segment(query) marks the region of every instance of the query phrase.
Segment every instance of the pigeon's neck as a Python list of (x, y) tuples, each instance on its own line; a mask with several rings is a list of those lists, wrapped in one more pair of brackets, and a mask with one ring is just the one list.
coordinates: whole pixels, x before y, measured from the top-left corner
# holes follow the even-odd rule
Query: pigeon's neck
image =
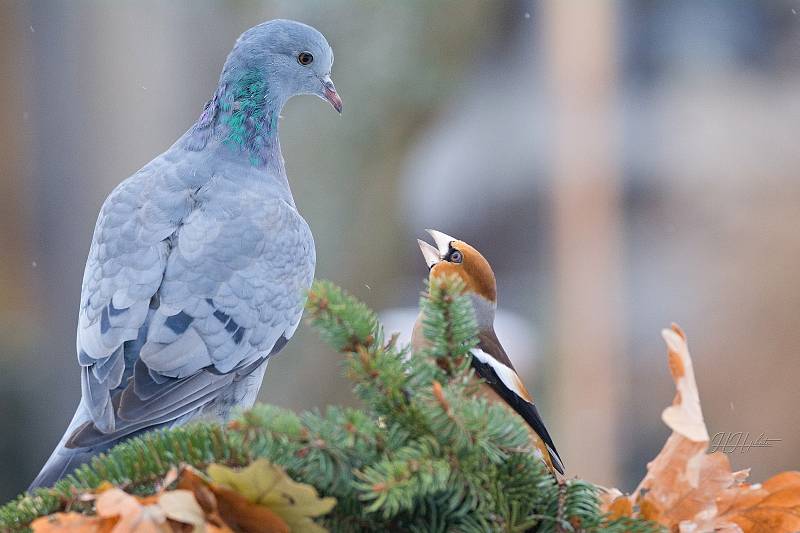
[(188, 134), (185, 146), (191, 150), (202, 150), (211, 143), (231, 157), (242, 158), (254, 167), (272, 167), (283, 175), (283, 160), (278, 139), (278, 121), (280, 112), (286, 100), (279, 91), (275, 90), (263, 70), (257, 69), (247, 69), (224, 72), (218, 88), (213, 97), (206, 105), (201, 116)]

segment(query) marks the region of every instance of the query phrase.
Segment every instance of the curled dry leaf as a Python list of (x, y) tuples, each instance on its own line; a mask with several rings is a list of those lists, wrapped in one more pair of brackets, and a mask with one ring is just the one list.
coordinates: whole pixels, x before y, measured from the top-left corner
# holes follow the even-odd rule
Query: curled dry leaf
[(199, 473), (190, 467), (186, 467), (180, 474), (177, 485), (178, 489), (184, 489), (192, 492), (195, 498), (205, 513), (209, 524), (221, 528), (225, 531), (233, 530), (249, 533), (284, 533), (289, 532), (289, 526), (276, 514), (269, 509), (248, 500), (242, 495), (226, 487), (210, 483)]
[(208, 468), (210, 480), (190, 467), (183, 468), (178, 478), (177, 488), (191, 492), (205, 514), (207, 524), (249, 533), (325, 532), (311, 518), (327, 513), (335, 503), (334, 498), (319, 498), (313, 487), (292, 481), (281, 468), (262, 459), (241, 470), (235, 470), (219, 465), (212, 465)]
[(208, 474), (214, 482), (211, 487), (219, 501), (221, 513), (223, 502), (235, 506), (240, 513), (249, 508), (244, 503), (256, 503), (260, 509), (248, 511), (262, 513), (261, 509), (269, 510), (285, 523), (289, 531), (298, 532), (321, 533), (327, 531), (314, 522), (313, 518), (328, 514), (337, 501), (333, 498), (320, 498), (313, 486), (296, 482), (289, 477), (282, 468), (264, 459), (259, 459), (247, 467), (237, 471), (221, 465), (209, 465)]
[(647, 474), (632, 496), (625, 496), (615, 489), (606, 490), (601, 495), (601, 503), (611, 517), (634, 516), (650, 519), (668, 527), (671, 531), (694, 532), (718, 531), (722, 532), (769, 533), (793, 532), (800, 530), (800, 472), (787, 472), (774, 477), (762, 485), (746, 485), (747, 471), (732, 472), (728, 457), (720, 452), (706, 453), (709, 441), (708, 432), (704, 422), (691, 359), (684, 333), (674, 324), (671, 329), (661, 332), (668, 347), (669, 366), (676, 386), (676, 395), (672, 405), (666, 408), (662, 414), (662, 419), (673, 431), (660, 453), (648, 466)]
[(163, 510), (150, 498), (139, 499), (117, 488), (113, 488), (105, 491), (96, 499), (95, 507), (97, 516), (104, 518), (119, 518), (111, 533), (171, 533), (171, 528), (167, 523), (167, 518)]
[(73, 512), (69, 513), (59, 513), (38, 519), (31, 524), (34, 532), (41, 533), (67, 532), (80, 533), (118, 533), (141, 532), (148, 533), (187, 532), (192, 531), (196, 533), (233, 533), (221, 520), (215, 520), (213, 516), (207, 516), (203, 508), (195, 498), (193, 491), (181, 489), (163, 492), (148, 497), (137, 497), (126, 493), (118, 488), (109, 485), (100, 487), (101, 492), (94, 494), (96, 517)]
[(778, 474), (762, 484), (744, 485), (741, 489), (728, 491), (719, 498), (720, 516), (716, 523), (720, 530), (741, 531), (752, 533), (793, 532), (800, 531), (800, 472), (792, 471)]
[(94, 516), (90, 516), (74, 512), (67, 513), (58, 513), (36, 519), (31, 524), (31, 528), (34, 533), (111, 533), (118, 519), (114, 518), (105, 518)]
[(668, 346), (668, 363), (676, 388), (676, 395), (671, 406), (665, 408), (662, 414), (662, 419), (666, 425), (686, 439), (706, 445), (710, 438), (703, 417), (692, 363), (684, 333), (677, 325), (673, 325), (671, 329), (662, 329), (662, 336)]
[(176, 484), (176, 490), (158, 492), (153, 496), (137, 497), (109, 484), (104, 484), (96, 491), (85, 495), (84, 501), (94, 501), (95, 516), (74, 513), (59, 513), (38, 519), (31, 524), (35, 533), (73, 532), (78, 533), (170, 533), (174, 532), (217, 533), (231, 533), (235, 531), (246, 533), (321, 533), (327, 531), (314, 522), (313, 518), (327, 514), (336, 503), (334, 498), (320, 498), (313, 487), (292, 481), (281, 468), (262, 459), (241, 470), (235, 470), (219, 465), (211, 465), (208, 470), (210, 479), (190, 467), (183, 468), (180, 473), (170, 472), (159, 486), (164, 487)]
[(216, 498), (213, 492), (208, 485), (208, 483), (197, 471), (192, 468), (187, 466), (182, 469), (178, 477), (177, 484), (177, 489), (182, 490), (187, 490), (193, 493), (196, 500), (200, 506), (207, 515), (214, 515), (218, 513), (218, 508)]
[(205, 514), (195, 498), (192, 492), (185, 490), (175, 490), (161, 493), (158, 497), (158, 505), (168, 519), (184, 524), (192, 525), (196, 532), (204, 529), (206, 521)]
[[(281, 517), (270, 509), (257, 503), (252, 502), (234, 490), (219, 486), (213, 486), (212, 489), (217, 499), (219, 513), (225, 523), (235, 530), (250, 533), (289, 533), (293, 530)], [(296, 531), (304, 531), (298, 529)]]
[(632, 516), (633, 512), (633, 505), (631, 499), (623, 494), (617, 489), (604, 489), (601, 493), (601, 501), (605, 510), (609, 515), (609, 519), (612, 520), (623, 517)]
[(166, 490), (167, 488), (177, 481), (179, 472), (177, 467), (172, 466), (161, 481), (159, 485), (161, 488)]

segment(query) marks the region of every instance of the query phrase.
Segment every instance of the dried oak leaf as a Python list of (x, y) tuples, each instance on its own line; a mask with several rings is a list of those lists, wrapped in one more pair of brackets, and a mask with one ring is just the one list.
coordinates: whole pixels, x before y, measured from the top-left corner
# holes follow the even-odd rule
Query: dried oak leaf
[[(206, 521), (205, 528), (207, 533), (232, 533), (232, 531), (220, 515), (217, 499), (208, 482), (196, 471), (192, 468), (187, 466), (183, 468), (177, 476), (176, 488), (183, 491), (187, 491), (193, 494), (195, 500), (202, 510)], [(231, 520), (232, 523), (236, 521)]]
[(676, 388), (676, 395), (672, 405), (663, 410), (662, 419), (673, 431), (662, 450), (655, 459), (648, 464), (647, 474), (632, 496), (625, 496), (615, 489), (606, 493), (603, 498), (606, 511), (618, 516), (637, 516), (648, 519), (678, 530), (681, 522), (694, 519), (699, 516), (717, 516), (716, 498), (721, 491), (732, 486), (741, 474), (732, 474), (728, 458), (723, 454), (706, 454), (709, 437), (703, 418), (691, 360), (683, 333), (676, 325), (669, 330), (663, 330), (662, 335), (667, 345), (669, 366)]
[(669, 366), (676, 385), (676, 396), (672, 404), (662, 412), (662, 419), (673, 431), (662, 450), (655, 459), (648, 464), (648, 472), (632, 496), (625, 496), (615, 489), (607, 489), (601, 496), (603, 508), (611, 517), (636, 516), (652, 520), (679, 532), (704, 532), (709, 531), (759, 533), (765, 532), (780, 533), (800, 530), (800, 473), (792, 472), (782, 473), (761, 485), (747, 485), (744, 481), (749, 471), (732, 472), (727, 455), (720, 452), (706, 454), (709, 438), (703, 418), (692, 364), (685, 336), (678, 326), (662, 332), (668, 348)]
[[(284, 531), (318, 533), (327, 531), (314, 522), (313, 518), (327, 514), (334, 507), (336, 500), (330, 497), (320, 498), (314, 487), (293, 481), (282, 468), (264, 459), (259, 459), (247, 467), (238, 471), (221, 465), (209, 465), (208, 474), (214, 483), (211, 487), (218, 499), (221, 515), (226, 518), (223, 505), (234, 505), (240, 513), (253, 506), (244, 503), (255, 503), (260, 509), (249, 509), (249, 512), (259, 512), (263, 509), (275, 514), (288, 527)], [(268, 531), (263, 529), (251, 531)]]
[(289, 525), (277, 514), (268, 508), (249, 500), (234, 490), (217, 485), (211, 487), (218, 503), (219, 515), (224, 522), (233, 529), (247, 533), (288, 533), (292, 531)]
[(749, 533), (795, 532), (800, 530), (800, 472), (792, 471), (778, 474), (761, 484), (744, 485), (740, 488), (727, 491), (718, 500), (720, 515), (716, 522), (719, 531), (743, 531)]
[(172, 529), (167, 522), (167, 518), (164, 512), (158, 505), (154, 497), (139, 499), (117, 488), (113, 488), (105, 491), (98, 496), (95, 504), (96, 516), (104, 518), (119, 518), (111, 533), (127, 533), (131, 532), (146, 533), (171, 533)]
[(34, 533), (111, 533), (118, 520), (117, 518), (105, 518), (73, 512), (67, 513), (57, 513), (39, 518), (33, 521), (30, 527)]
[(648, 464), (648, 472), (636, 491), (641, 516), (671, 527), (679, 526), (682, 521), (699, 519), (717, 516), (716, 498), (722, 491), (732, 486), (746, 474), (732, 472), (728, 457), (723, 453), (706, 454), (709, 436), (704, 422), (692, 364), (684, 334), (676, 325), (670, 330), (661, 331), (667, 345), (670, 369), (677, 391), (673, 404), (663, 411), (662, 419), (673, 431), (659, 455)]
[(248, 533), (284, 533), (289, 532), (289, 526), (279, 516), (269, 509), (250, 501), (242, 495), (229, 488), (211, 483), (201, 474), (190, 467), (185, 467), (180, 474), (178, 479), (177, 488), (191, 491), (205, 513), (209, 525), (214, 525), (222, 531), (231, 531), (231, 527), (237, 531)]
[(630, 497), (623, 495), (618, 489), (605, 489), (601, 494), (601, 503), (610, 520), (614, 520), (623, 517), (629, 517), (633, 515), (633, 503)]
[(662, 413), (662, 419), (667, 426), (680, 435), (693, 442), (704, 443), (709, 442), (709, 435), (704, 421), (691, 358), (684, 332), (674, 323), (671, 328), (662, 330), (662, 336), (668, 347), (668, 363), (676, 388), (676, 395), (671, 406), (666, 407)]
[(160, 493), (158, 496), (158, 505), (168, 520), (191, 526), (193, 530), (197, 532), (205, 530), (206, 520), (205, 513), (195, 498), (192, 492), (185, 490), (173, 490)]
[(207, 527), (204, 511), (196, 501), (192, 492), (184, 490), (168, 491), (145, 497), (135, 497), (117, 488), (102, 487), (102, 492), (95, 494), (95, 517), (76, 513), (60, 513), (37, 520), (31, 525), (35, 532), (44, 533), (71, 531), (77, 533), (126, 533), (130, 532), (161, 533), (192, 531), (196, 533), (228, 531), (215, 528), (213, 524)]

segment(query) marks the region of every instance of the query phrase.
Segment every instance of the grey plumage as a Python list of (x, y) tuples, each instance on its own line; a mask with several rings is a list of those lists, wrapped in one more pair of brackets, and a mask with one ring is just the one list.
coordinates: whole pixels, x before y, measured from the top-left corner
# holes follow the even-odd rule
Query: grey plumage
[[(119, 185), (106, 200), (98, 217), (83, 279), (77, 334), (77, 350), (81, 373), (82, 398), (69, 429), (30, 488), (52, 484), (98, 452), (143, 431), (180, 424), (203, 417), (226, 419), (233, 408), (252, 404), (259, 389), (268, 357), (282, 348), (298, 327), (304, 303), (304, 293), (313, 279), (315, 255), (311, 231), (296, 209), (287, 181), (277, 133), (277, 117), (286, 101), (295, 94), (316, 94), (340, 109), (341, 103), (329, 78), (334, 55), (324, 37), (314, 29), (296, 22), (276, 20), (265, 23), (243, 33), (226, 62), (218, 88), (195, 125), (169, 149)], [(307, 50), (315, 57), (310, 65), (299, 64), (297, 55)]]

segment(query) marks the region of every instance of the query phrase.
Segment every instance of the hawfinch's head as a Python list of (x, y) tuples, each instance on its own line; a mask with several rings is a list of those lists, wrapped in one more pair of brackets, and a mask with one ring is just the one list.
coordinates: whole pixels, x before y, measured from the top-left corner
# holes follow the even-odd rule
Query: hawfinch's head
[(418, 243), (430, 271), (429, 275), (430, 279), (447, 275), (456, 275), (463, 281), (471, 294), (482, 297), (492, 306), (496, 305), (497, 296), (495, 276), (487, 260), (474, 248), (468, 244), (436, 230), (428, 229), (427, 232), (433, 237), (436, 247), (418, 239)]

